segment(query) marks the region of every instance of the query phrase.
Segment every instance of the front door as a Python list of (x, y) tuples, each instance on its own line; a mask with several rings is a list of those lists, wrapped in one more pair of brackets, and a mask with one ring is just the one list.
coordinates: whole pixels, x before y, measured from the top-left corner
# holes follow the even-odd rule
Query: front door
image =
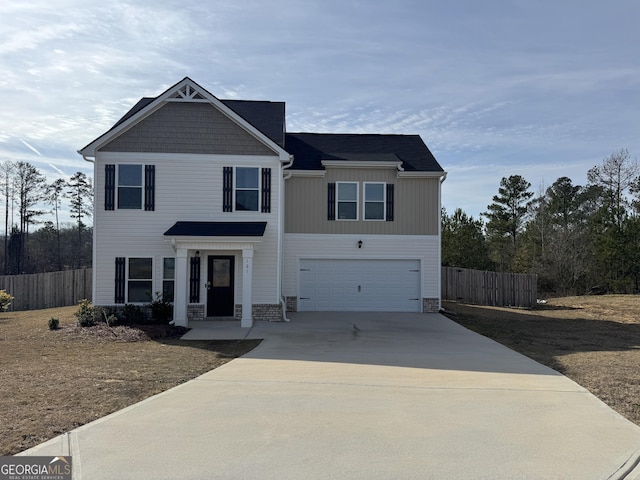
[(207, 306), (207, 317), (234, 317), (234, 256), (208, 256)]

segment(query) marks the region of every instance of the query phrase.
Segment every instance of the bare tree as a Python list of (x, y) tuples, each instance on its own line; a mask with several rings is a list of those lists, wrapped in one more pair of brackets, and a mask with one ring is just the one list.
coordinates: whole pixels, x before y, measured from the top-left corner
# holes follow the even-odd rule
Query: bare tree
[(14, 168), (14, 163), (9, 161), (0, 162), (0, 194), (5, 198), (5, 216), (4, 239), (4, 260), (3, 271), (6, 276), (8, 273), (8, 265), (7, 261), (8, 257), (9, 227), (9, 208), (14, 196), (13, 183), (12, 177)]
[(77, 259), (79, 268), (82, 263), (82, 229), (85, 226), (81, 219), (92, 216), (92, 209), (93, 191), (91, 179), (85, 174), (81, 172), (76, 172), (71, 178), (67, 184), (67, 195), (70, 199), (71, 217), (77, 220), (78, 236), (78, 254)]
[(59, 215), (62, 199), (65, 193), (66, 183), (64, 179), (57, 179), (46, 187), (46, 198), (50, 204), (54, 207), (56, 231), (57, 247), (57, 256), (58, 270), (62, 270), (60, 236)]
[(26, 249), (26, 240), (28, 236), (30, 225), (37, 223), (36, 218), (46, 212), (36, 209), (36, 208), (44, 198), (44, 191), (46, 183), (46, 179), (38, 169), (26, 162), (16, 162), (15, 167), (14, 183), (18, 201), (19, 220), (20, 220), (19, 230), (21, 237), (21, 254), (22, 258), (18, 259), (18, 264), (19, 270), (23, 270), (26, 266), (24, 261), (28, 256)]

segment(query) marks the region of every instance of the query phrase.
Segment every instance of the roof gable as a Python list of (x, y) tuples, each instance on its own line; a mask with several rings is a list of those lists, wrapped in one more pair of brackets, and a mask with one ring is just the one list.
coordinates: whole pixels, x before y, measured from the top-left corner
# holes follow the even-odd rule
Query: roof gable
[[(85, 156), (94, 156), (97, 151), (166, 105), (174, 102), (196, 104), (208, 104), (232, 121), (284, 161), (289, 159), (288, 153), (283, 149), (281, 144), (263, 132), (240, 114), (187, 77), (180, 82), (173, 86), (157, 97), (153, 98), (144, 97), (109, 130), (78, 152)], [(255, 116), (260, 119), (258, 123), (267, 124), (266, 108), (262, 108), (260, 114)], [(276, 105), (271, 111), (282, 110), (282, 120), (284, 124), (284, 104), (280, 107)], [(273, 102), (256, 102), (260, 104)], [(271, 118), (278, 118), (274, 114)]]

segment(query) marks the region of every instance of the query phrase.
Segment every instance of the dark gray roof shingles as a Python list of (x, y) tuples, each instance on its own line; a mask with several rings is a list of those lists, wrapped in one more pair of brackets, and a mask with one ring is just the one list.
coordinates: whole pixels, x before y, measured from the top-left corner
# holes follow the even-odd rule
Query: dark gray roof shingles
[(294, 163), (292, 168), (302, 170), (323, 170), (322, 160), (347, 160), (360, 161), (367, 160), (372, 161), (398, 159), (402, 161), (402, 166), (405, 171), (424, 171), (443, 172), (442, 168), (419, 135), (352, 134), (306, 133), (286, 133), (285, 138), (285, 148), (289, 153), (294, 155)]
[(184, 221), (178, 221), (171, 228), (164, 233), (165, 236), (187, 236), (204, 237), (221, 236), (226, 237), (233, 236), (244, 237), (242, 236), (255, 237), (259, 237), (263, 236), (266, 228), (267, 222), (206, 222)]

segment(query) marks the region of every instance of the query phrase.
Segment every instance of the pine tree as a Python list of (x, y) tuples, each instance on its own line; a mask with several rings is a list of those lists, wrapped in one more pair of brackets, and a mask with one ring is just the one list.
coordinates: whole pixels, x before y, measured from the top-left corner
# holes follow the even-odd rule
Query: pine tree
[(78, 245), (77, 268), (81, 266), (83, 261), (82, 254), (82, 231), (85, 226), (82, 220), (84, 218), (92, 216), (92, 208), (93, 190), (91, 181), (83, 172), (76, 172), (70, 179), (67, 185), (67, 195), (70, 200), (70, 216), (77, 221), (78, 237)]

